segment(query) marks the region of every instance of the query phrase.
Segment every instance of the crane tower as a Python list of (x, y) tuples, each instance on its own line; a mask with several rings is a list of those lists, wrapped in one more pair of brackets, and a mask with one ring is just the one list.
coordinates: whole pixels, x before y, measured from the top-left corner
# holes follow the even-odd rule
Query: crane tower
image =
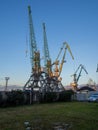
[(37, 49), (37, 45), (36, 43), (34, 30), (32, 17), (31, 10), (30, 6), (28, 6), (29, 23), (30, 37), (30, 57), (32, 69), (30, 78), (29, 79), (24, 86), (24, 90), (27, 89), (32, 89), (30, 90), (34, 92), (35, 90), (42, 91), (43, 87), (45, 83), (45, 76), (44, 72), (41, 71), (40, 58), (40, 53)]
[(34, 68), (34, 56), (36, 51), (37, 53), (37, 46), (35, 36), (33, 24), (31, 12), (31, 9), (29, 5), (28, 8), (29, 21), (30, 35), (30, 46), (31, 44), (30, 51), (30, 56), (31, 60), (32, 68)]
[(52, 69), (51, 64), (51, 60), (49, 52), (48, 43), (47, 39), (46, 30), (45, 23), (43, 23), (43, 34), (44, 48), (44, 61), (45, 71), (49, 76), (50, 78), (52, 75)]
[(45, 23), (43, 23), (43, 33), (44, 45), (44, 54), (45, 58), (44, 56), (45, 60), (45, 67), (47, 64), (47, 60), (51, 60), (50, 57), (48, 46), (47, 38), (46, 31)]

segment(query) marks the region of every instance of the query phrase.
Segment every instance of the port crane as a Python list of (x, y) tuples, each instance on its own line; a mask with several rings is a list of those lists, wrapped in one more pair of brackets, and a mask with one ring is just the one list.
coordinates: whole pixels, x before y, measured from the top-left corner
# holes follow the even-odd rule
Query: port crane
[(46, 75), (45, 79), (45, 83), (46, 83), (44, 88), (44, 92), (55, 92), (60, 90), (56, 88), (58, 88), (58, 82), (55, 78), (54, 80), (52, 69), (53, 65), (52, 67), (52, 62), (50, 56), (48, 47), (48, 43), (47, 39), (46, 30), (45, 23), (43, 23), (43, 34), (44, 48), (44, 63)]
[[(73, 83), (71, 83), (71, 85), (75, 91), (77, 90), (78, 82), (81, 75), (82, 70), (84, 70), (87, 75), (89, 73), (87, 71), (82, 64), (80, 64), (75, 72), (72, 76), (73, 76)], [(77, 76), (78, 69), (79, 70), (80, 70), (78, 74)]]
[(28, 10), (29, 22), (30, 38), (30, 56), (32, 69), (31, 71), (31, 75), (29, 79), (24, 86), (24, 90), (29, 88), (30, 89), (33, 91), (37, 89), (38, 91), (42, 91), (45, 81), (44, 82), (45, 76), (44, 72), (41, 71), (40, 56), (40, 52), (38, 51), (36, 42), (34, 30), (32, 16), (31, 12), (31, 8), (32, 7), (28, 6)]
[[(73, 60), (74, 60), (73, 54), (72, 53), (70, 47), (67, 42), (64, 42), (62, 47), (61, 47), (57, 57), (54, 63), (52, 64), (55, 65), (54, 74), (54, 76), (61, 80), (61, 77), (60, 76), (62, 71), (63, 65), (66, 61), (65, 62), (66, 51), (68, 50)], [(61, 64), (59, 58), (63, 50), (64, 50), (64, 52), (61, 62)]]
[(46, 31), (45, 23), (43, 23), (43, 35), (44, 49), (44, 64), (45, 78), (45, 85), (43, 90), (43, 94), (45, 92), (50, 92), (54, 91), (55, 82), (53, 81), (55, 81), (52, 77), (53, 73), (52, 72), (52, 65), (50, 56), (49, 51), (47, 38)]
[[(72, 57), (73, 60), (74, 58), (72, 54), (71, 50), (68, 44), (66, 43), (68, 42), (64, 42), (62, 47), (61, 48), (59, 53), (55, 61), (55, 62), (52, 63), (51, 60), (49, 53), (47, 38), (46, 31), (45, 23), (43, 23), (43, 34), (44, 38), (43, 36), (44, 44), (44, 61), (45, 59), (44, 63), (46, 70), (46, 75), (47, 73), (45, 80), (45, 82), (46, 84), (44, 89), (47, 93), (48, 90), (48, 92), (51, 91), (57, 91), (55, 92), (59, 91), (64, 90), (64, 88), (62, 84), (61, 83), (61, 79), (60, 75), (62, 71), (63, 65), (65, 59), (67, 48), (70, 53)], [(64, 50), (64, 55), (63, 55), (61, 63), (59, 64), (59, 60), (58, 60), (63, 50)], [(53, 72), (53, 68), (55, 64), (55, 69), (54, 69), (55, 71)], [(59, 65), (59, 69), (58, 66), (58, 64)]]
[[(48, 79), (48, 83), (50, 80), (50, 85), (53, 91), (60, 92), (58, 91), (63, 91), (64, 89), (64, 87), (61, 82), (62, 78), (60, 77), (62, 70), (64, 62), (65, 64), (65, 59), (67, 48), (68, 50), (71, 55), (72, 59), (74, 59), (73, 55), (72, 54), (71, 50), (67, 42), (64, 42), (62, 47), (61, 47), (57, 57), (55, 61), (51, 64), (52, 66), (53, 71), (52, 69), (52, 74), (51, 78)], [(64, 50), (63, 56), (61, 62), (60, 62), (59, 58), (63, 50)]]

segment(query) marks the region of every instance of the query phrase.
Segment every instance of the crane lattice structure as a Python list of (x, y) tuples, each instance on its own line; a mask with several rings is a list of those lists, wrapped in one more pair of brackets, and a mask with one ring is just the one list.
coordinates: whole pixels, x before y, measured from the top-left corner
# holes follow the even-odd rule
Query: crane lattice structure
[(50, 78), (52, 75), (52, 70), (51, 61), (52, 63), (50, 56), (49, 51), (47, 38), (46, 31), (45, 23), (43, 23), (43, 34), (44, 48), (44, 61), (45, 71), (48, 75)]
[(57, 79), (56, 81), (53, 77), (52, 69), (52, 65), (51, 61), (52, 63), (50, 56), (48, 47), (48, 43), (47, 39), (46, 30), (45, 23), (43, 23), (43, 34), (44, 48), (44, 69), (46, 73), (45, 83), (46, 83), (44, 90), (45, 92), (49, 92), (58, 91), (58, 89), (54, 89), (58, 87), (58, 84)]
[(30, 57), (31, 61), (32, 69), (31, 75), (29, 79), (24, 86), (24, 90), (29, 88), (30, 89), (33, 91), (37, 89), (39, 90), (37, 91), (42, 91), (43, 87), (45, 84), (45, 76), (44, 72), (41, 71), (40, 57), (40, 53), (37, 49), (37, 46), (35, 36), (34, 30), (32, 17), (31, 10), (30, 6), (28, 6), (29, 23), (30, 37)]
[[(87, 75), (89, 73), (87, 71), (82, 64), (80, 64), (75, 72), (72, 76), (73, 76), (73, 83), (71, 83), (71, 85), (75, 91), (77, 90), (78, 82), (81, 75), (82, 70), (84, 70)], [(77, 73), (80, 68), (80, 70), (77, 76)]]
[[(61, 74), (63, 67), (64, 63), (66, 62), (65, 59), (67, 50), (68, 50), (73, 60), (74, 60), (73, 54), (72, 53), (70, 47), (67, 42), (64, 42), (62, 47), (61, 47), (57, 57), (54, 63), (53, 62), (54, 67), (55, 65), (53, 75), (54, 79), (58, 82), (58, 88), (62, 88), (63, 90), (63, 86), (61, 82), (62, 79)], [(61, 61), (60, 62), (60, 58), (59, 60), (61, 53), (64, 51)]]
[(43, 34), (44, 46), (44, 57), (45, 61), (44, 59), (44, 64), (47, 68), (47, 62), (50, 61), (51, 61), (50, 55), (49, 52), (48, 43), (47, 39), (46, 30), (45, 23), (43, 23)]
[[(63, 91), (64, 91), (64, 87), (61, 82), (62, 78), (60, 77), (62, 70), (64, 62), (65, 64), (65, 59), (67, 48), (70, 53), (73, 60), (74, 58), (72, 54), (71, 50), (67, 42), (64, 42), (62, 47), (61, 48), (59, 53), (55, 61), (51, 64), (52, 68), (52, 75), (47, 77), (47, 81), (46, 79), (47, 83), (46, 81), (46, 87), (49, 88), (47, 89), (51, 91), (51, 90), (56, 92)], [(64, 50), (64, 52), (61, 62), (60, 62), (59, 58), (63, 50)]]
[[(66, 49), (67, 51), (67, 48), (70, 53), (72, 57), (73, 60), (73, 56), (70, 49), (69, 45), (65, 42), (64, 42), (63, 46), (60, 51), (55, 61), (56, 62), (51, 63), (51, 59), (49, 53), (47, 38), (46, 34), (45, 23), (43, 23), (43, 29), (44, 45), (44, 50), (45, 66), (44, 64), (45, 68), (46, 71), (45, 71), (41, 69), (42, 67), (41, 68), (40, 57), (40, 52), (38, 51), (36, 42), (34, 30), (32, 17), (31, 10), (30, 6), (28, 6), (29, 22), (30, 38), (30, 56), (32, 68), (31, 75), (29, 79), (24, 86), (24, 90), (29, 89), (33, 92), (37, 89), (37, 91), (42, 93), (49, 92), (59, 92), (64, 90), (64, 88), (61, 82), (61, 80), (60, 76), (62, 71), (63, 65), (64, 61), (65, 63)], [(63, 49), (64, 49), (64, 54), (61, 62), (60, 64), (58, 59)], [(55, 71), (53, 71), (53, 67), (55, 64)], [(58, 66), (58, 70), (57, 72), (57, 68)]]
[[(73, 60), (74, 60), (73, 54), (72, 53), (70, 47), (67, 42), (64, 42), (62, 47), (61, 48), (57, 57), (54, 63), (55, 65), (54, 74), (57, 78), (61, 78), (60, 77), (62, 71), (63, 65), (65, 62), (66, 51), (68, 50)], [(61, 64), (59, 58), (63, 50), (64, 50), (64, 52), (61, 62)]]

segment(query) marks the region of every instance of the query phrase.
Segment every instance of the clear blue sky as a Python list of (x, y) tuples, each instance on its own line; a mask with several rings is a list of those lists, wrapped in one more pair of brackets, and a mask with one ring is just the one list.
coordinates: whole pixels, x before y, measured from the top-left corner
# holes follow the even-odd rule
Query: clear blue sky
[[(10, 77), (9, 84), (14, 85), (24, 85), (28, 79), (31, 73), (30, 53), (29, 46), (26, 45), (26, 36), (28, 40), (29, 38), (28, 12), (27, 7), (30, 3), (31, 7), (35, 33), (38, 49), (39, 49), (42, 57), (43, 55), (43, 36), (42, 23), (45, 22), (46, 24), (47, 37), (49, 46), (50, 55), (53, 61), (54, 61), (64, 41), (67, 41), (70, 47), (75, 59), (73, 62), (70, 55), (67, 51), (66, 57), (66, 61), (67, 61), (64, 65), (63, 70), (61, 75), (63, 79), (62, 82), (65, 86), (66, 85), (71, 83), (73, 79), (70, 75), (72, 75), (79, 65), (79, 64), (83, 64), (88, 72), (87, 76), (83, 70), (82, 75), (80, 78), (79, 84), (83, 84), (88, 82), (89, 78), (91, 78), (98, 83), (98, 77), (96, 71), (98, 60), (97, 56), (98, 48), (98, 0), (0, 0), (0, 85), (5, 85), (5, 80), (3, 79), (7, 76)], [(26, 57), (25, 51), (28, 47), (28, 56)]]

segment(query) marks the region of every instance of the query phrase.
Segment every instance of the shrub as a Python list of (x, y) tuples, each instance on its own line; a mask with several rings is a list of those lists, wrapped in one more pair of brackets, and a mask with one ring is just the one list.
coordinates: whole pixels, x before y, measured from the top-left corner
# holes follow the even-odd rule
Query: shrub
[(72, 97), (72, 95), (75, 93), (71, 90), (65, 90), (67, 91), (63, 91), (59, 93), (59, 100), (57, 101), (71, 101)]
[(45, 102), (49, 102), (47, 103), (52, 102), (53, 102), (57, 101), (58, 97), (58, 96), (57, 92), (46, 92), (43, 96), (42, 92), (39, 97), (39, 102), (44, 103)]
[(23, 105), (24, 103), (24, 95), (22, 91), (20, 90), (14, 91), (16, 90), (12, 90), (12, 91), (8, 93), (8, 104), (11, 106)]

